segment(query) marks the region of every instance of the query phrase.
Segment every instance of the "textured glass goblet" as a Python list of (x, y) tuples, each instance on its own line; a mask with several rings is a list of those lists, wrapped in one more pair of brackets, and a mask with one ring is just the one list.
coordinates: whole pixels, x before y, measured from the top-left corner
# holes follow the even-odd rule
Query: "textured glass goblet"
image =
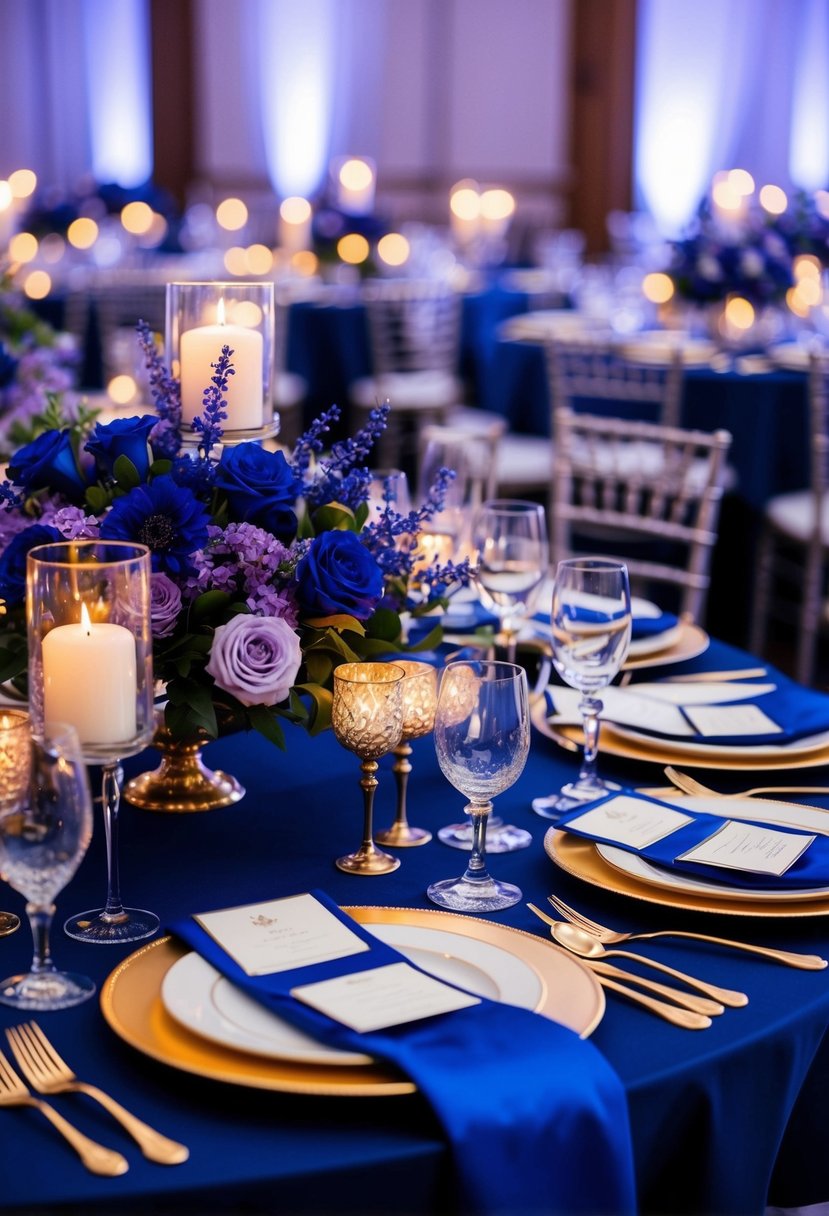
[(407, 795), (408, 779), (412, 770), (410, 741), (424, 736), (433, 730), (437, 697), (437, 670), (429, 664), (411, 660), (396, 660), (394, 664), (405, 672), (401, 687), (403, 719), (401, 741), (393, 750), (395, 758), (392, 770), (395, 776), (397, 789), (397, 806), (395, 819), (390, 827), (375, 834), (375, 840), (386, 847), (413, 847), (428, 843), (433, 834), (425, 829), (411, 826), (408, 822), (407, 809)]
[(335, 865), (344, 872), (366, 875), (387, 873), (399, 868), (400, 860), (377, 848), (373, 838), (372, 823), (374, 794), (378, 784), (376, 776), (378, 759), (393, 749), (400, 741), (403, 719), (401, 688), (404, 673), (401, 667), (386, 663), (359, 662), (343, 664), (335, 669), (332, 710), (332, 728), (339, 743), (360, 758), (362, 775), (361, 784), (364, 796), (364, 826), (362, 843), (357, 851), (337, 859)]
[(506, 644), (508, 661), (515, 663), (517, 639), (521, 626), (534, 609), (536, 598), (549, 566), (549, 552), (544, 508), (537, 503), (503, 499), (484, 502), (473, 520), (472, 542), (476, 555), (475, 581), (480, 590), (484, 604), (497, 614)]
[(522, 897), (519, 887), (493, 879), (487, 871), (485, 856), (487, 818), (491, 810), (493, 797), (512, 786), (522, 772), (529, 752), (530, 731), (528, 687), (525, 670), (514, 664), (497, 661), (471, 661), (450, 663), (442, 672), (435, 722), (435, 742), (439, 766), (451, 784), (470, 800), (465, 808), (473, 823), (473, 842), (467, 869), (461, 877), (431, 884), (426, 893), (433, 902), (450, 910), (480, 913), (499, 910), (516, 904)]
[(92, 806), (83, 757), (75, 728), (62, 724), (50, 724), (40, 739), (33, 739), (28, 721), (0, 729), (1, 734), (13, 734), (21, 767), (14, 785), (0, 784), (0, 872), (5, 880), (27, 899), (26, 909), (33, 936), (33, 960), (29, 971), (0, 981), (0, 1003), (20, 1010), (47, 1011), (67, 1008), (87, 999), (95, 993), (95, 982), (84, 976), (57, 970), (50, 953), (49, 934), (55, 910), (54, 899), (72, 878), (86, 851), (92, 836)]

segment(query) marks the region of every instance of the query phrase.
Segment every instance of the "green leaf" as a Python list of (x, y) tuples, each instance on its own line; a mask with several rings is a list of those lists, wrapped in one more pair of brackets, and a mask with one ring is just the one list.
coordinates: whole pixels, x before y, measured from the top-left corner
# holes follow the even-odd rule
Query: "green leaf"
[(109, 504), (110, 500), (110, 495), (100, 484), (87, 487), (85, 494), (85, 501), (91, 512), (95, 514), (101, 514)]
[(135, 465), (128, 457), (122, 454), (117, 457), (113, 466), (113, 475), (119, 487), (127, 491), (137, 487), (141, 484), (141, 478)]
[(181, 739), (192, 738), (202, 731), (211, 739), (218, 738), (218, 726), (214, 710), (211, 703), (209, 714), (201, 714), (189, 703), (174, 703), (170, 701), (165, 710), (165, 722), (175, 738)]
[(227, 592), (215, 589), (203, 593), (194, 600), (190, 610), (190, 617), (194, 625), (203, 624), (212, 615), (221, 613), (232, 601), (232, 596)]
[(252, 727), (282, 750), (286, 750), (285, 736), (281, 725), (270, 708), (262, 705), (248, 706), (248, 718)]
[(359, 526), (352, 510), (343, 504), (337, 503), (329, 503), (315, 510), (313, 517), (313, 522), (316, 532), (339, 530), (358, 531)]
[(397, 641), (401, 634), (401, 623), (398, 613), (386, 608), (377, 608), (367, 623), (366, 632), (370, 637), (383, 639), (387, 641)]
[(335, 665), (331, 656), (321, 652), (306, 652), (304, 657), (305, 667), (310, 681), (316, 684), (323, 685), (328, 684)]
[(370, 508), (368, 501), (362, 502), (357, 506), (355, 513), (355, 519), (359, 530), (362, 529), (369, 515)]
[(441, 624), (437, 624), (425, 637), (419, 640), (417, 644), (406, 648), (409, 652), (416, 653), (433, 649), (441, 643), (443, 636), (443, 628)]
[(26, 638), (19, 635), (11, 634), (0, 640), (0, 682), (6, 682), (22, 674), (27, 669), (28, 655), (28, 648)]
[(347, 614), (337, 614), (326, 617), (316, 618), (309, 618), (305, 623), (316, 629), (333, 629), (339, 632), (347, 631), (356, 633), (362, 636), (366, 631), (362, 623), (352, 616)]
[(333, 696), (329, 690), (314, 684), (301, 684), (296, 686), (297, 691), (306, 693), (311, 701), (311, 709), (308, 730), (312, 736), (320, 733), (330, 727)]
[(170, 473), (173, 466), (171, 460), (166, 458), (158, 458), (150, 464), (148, 472), (148, 478), (150, 479)]

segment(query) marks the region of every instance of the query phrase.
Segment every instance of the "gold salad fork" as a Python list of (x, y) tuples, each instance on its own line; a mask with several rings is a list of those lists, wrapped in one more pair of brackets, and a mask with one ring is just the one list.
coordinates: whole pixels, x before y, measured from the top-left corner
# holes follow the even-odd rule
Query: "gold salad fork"
[(87, 1137), (62, 1117), (53, 1107), (32, 1095), (14, 1071), (4, 1056), (0, 1052), (0, 1106), (28, 1106), (39, 1110), (65, 1138), (77, 1152), (86, 1167), (95, 1174), (114, 1177), (126, 1173), (129, 1164), (120, 1153), (108, 1149)]
[(36, 1091), (47, 1094), (64, 1093), (83, 1093), (95, 1100), (109, 1112), (135, 1140), (146, 1158), (156, 1163), (170, 1165), (182, 1163), (188, 1159), (189, 1151), (185, 1146), (162, 1135), (133, 1115), (111, 1097), (96, 1087), (80, 1081), (60, 1056), (37, 1024), (30, 1022), (6, 1030), (6, 1035), (19, 1068)]
[(676, 937), (708, 942), (756, 954), (769, 959), (798, 969), (819, 970), (826, 968), (828, 962), (820, 956), (787, 951), (695, 932), (667, 930), (644, 932), (634, 932), (616, 931), (593, 920), (569, 906), (557, 896), (551, 895), (547, 899), (557, 913), (594, 937), (603, 944), (608, 945), (634, 940), (643, 940), (661, 937)]

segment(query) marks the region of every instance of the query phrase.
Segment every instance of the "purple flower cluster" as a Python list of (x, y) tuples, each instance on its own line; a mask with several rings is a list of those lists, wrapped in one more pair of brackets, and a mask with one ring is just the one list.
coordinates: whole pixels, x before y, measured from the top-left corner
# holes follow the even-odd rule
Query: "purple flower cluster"
[(238, 523), (222, 528), (211, 525), (208, 529), (208, 543), (194, 555), (194, 573), (184, 584), (190, 598), (209, 590), (220, 590), (243, 598), (250, 611), (257, 615), (283, 618), (294, 628), (298, 623), (298, 608), (292, 586), (293, 572), (303, 549), (288, 548), (267, 531), (248, 523)]

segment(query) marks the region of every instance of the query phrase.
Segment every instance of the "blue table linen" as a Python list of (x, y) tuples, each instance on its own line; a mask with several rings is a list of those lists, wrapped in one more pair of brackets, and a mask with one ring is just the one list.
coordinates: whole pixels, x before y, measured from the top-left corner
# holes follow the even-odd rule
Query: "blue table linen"
[[(589, 840), (597, 840), (638, 855), (665, 869), (683, 872), (708, 881), (751, 890), (795, 891), (829, 886), (829, 837), (817, 836), (785, 873), (778, 876), (715, 866), (681, 857), (728, 822), (728, 817), (698, 812), (625, 789), (621, 791), (626, 797), (662, 808), (669, 808), (689, 817), (691, 821), (654, 843), (638, 848), (609, 837), (602, 837), (580, 829), (574, 821), (587, 811), (596, 809), (620, 796), (618, 791), (564, 815), (555, 823), (557, 828)], [(773, 830), (802, 837), (810, 835), (801, 829), (791, 829), (775, 824)], [(766, 831), (772, 826), (767, 822), (748, 820), (741, 818), (740, 823), (752, 824)]]
[(326, 1044), (366, 1053), (400, 1067), (429, 1101), (450, 1142), (460, 1209), (477, 1213), (539, 1212), (568, 1214), (631, 1213), (635, 1210), (632, 1148), (625, 1095), (618, 1077), (595, 1047), (566, 1028), (530, 1011), (484, 999), (474, 1007), (362, 1035), (290, 997), (295, 986), (400, 961), (401, 955), (344, 914), (325, 894), (314, 890), (314, 897), (370, 947), (369, 951), (327, 963), (260, 976), (250, 977), (192, 917), (174, 922), (171, 930), (250, 996)]

